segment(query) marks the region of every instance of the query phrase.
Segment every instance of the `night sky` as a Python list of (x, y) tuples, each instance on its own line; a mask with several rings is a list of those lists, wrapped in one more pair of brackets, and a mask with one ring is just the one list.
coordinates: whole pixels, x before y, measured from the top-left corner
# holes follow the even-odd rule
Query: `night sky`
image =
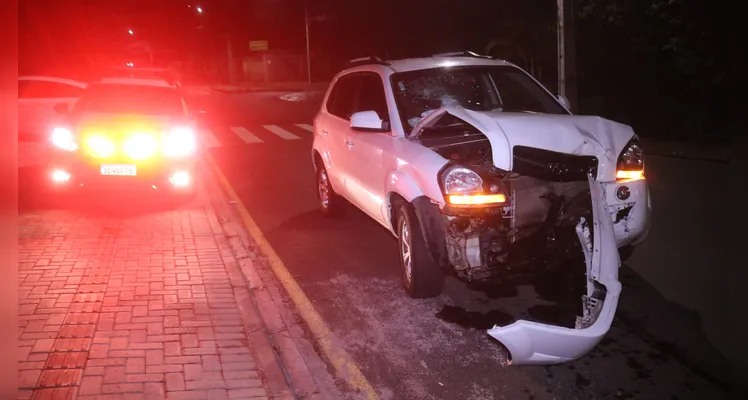
[[(222, 41), (228, 33), (236, 39), (238, 56), (247, 50), (249, 40), (268, 40), (271, 50), (286, 50), (305, 51), (304, 0), (206, 0), (202, 2), (179, 0), (138, 1), (62, 0), (36, 0), (19, 3), (20, 71), (61, 63), (68, 64), (90, 52), (110, 51), (142, 38), (157, 46), (185, 51), (194, 50), (200, 41)], [(552, 24), (554, 19), (555, 2), (547, 0), (470, 0), (466, 1), (444, 0), (308, 0), (312, 53), (347, 58), (372, 54), (392, 58), (425, 55), (441, 52), (468, 49), (482, 51), (492, 36), (501, 33), (500, 20), (523, 15)], [(201, 14), (194, 10), (199, 6), (204, 10)], [(127, 29), (133, 29), (135, 35), (128, 35)]]
[[(741, 127), (725, 117), (737, 111), (737, 102), (725, 101), (737, 93), (734, 82), (744, 75), (734, 56), (743, 49), (728, 20), (727, 0), (704, 2), (681, 0), (574, 0), (576, 11), (576, 53), (580, 111), (634, 124), (647, 134), (686, 137), (704, 136), (706, 130), (721, 138)], [(249, 55), (249, 40), (267, 40), (271, 51), (289, 51), (305, 55), (304, 0), (117, 0), (32, 0), (19, 2), (19, 74), (75, 75), (99, 61), (92, 61), (92, 54), (110, 58), (135, 40), (147, 40), (157, 49), (168, 49), (182, 58), (225, 62), (229, 37), (236, 59)], [(556, 0), (308, 0), (313, 78), (328, 79), (350, 59), (370, 55), (391, 59), (429, 55), (441, 52), (468, 50), (484, 53), (487, 43), (497, 39), (510, 44), (494, 55), (514, 62), (528, 70), (549, 87), (556, 87)], [(198, 5), (205, 11), (197, 14)]]

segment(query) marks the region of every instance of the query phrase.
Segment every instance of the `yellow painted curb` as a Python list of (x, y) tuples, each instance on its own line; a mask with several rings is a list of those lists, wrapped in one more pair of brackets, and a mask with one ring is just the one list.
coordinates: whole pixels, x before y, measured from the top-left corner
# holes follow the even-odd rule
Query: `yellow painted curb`
[(333, 346), (332, 340), (333, 334), (290, 273), (283, 262), (272, 247), (243, 204), (231, 185), (210, 154), (206, 154), (206, 159), (230, 198), (236, 202), (236, 208), (246, 228), (263, 253), (267, 256), (268, 261), (275, 274), (287, 292), (307, 324), (322, 350), (333, 365), (340, 377), (346, 381), (351, 387), (358, 390), (369, 399), (379, 399), (378, 395), (348, 353), (341, 346)]

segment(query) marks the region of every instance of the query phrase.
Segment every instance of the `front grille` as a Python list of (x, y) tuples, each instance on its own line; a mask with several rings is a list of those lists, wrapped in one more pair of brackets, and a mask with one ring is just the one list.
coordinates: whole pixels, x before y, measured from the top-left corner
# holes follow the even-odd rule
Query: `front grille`
[(513, 166), (512, 171), (521, 174), (552, 182), (567, 182), (586, 181), (589, 175), (597, 177), (598, 161), (597, 157), (591, 156), (584, 156), (567, 154), (523, 146), (515, 146), (513, 149)]

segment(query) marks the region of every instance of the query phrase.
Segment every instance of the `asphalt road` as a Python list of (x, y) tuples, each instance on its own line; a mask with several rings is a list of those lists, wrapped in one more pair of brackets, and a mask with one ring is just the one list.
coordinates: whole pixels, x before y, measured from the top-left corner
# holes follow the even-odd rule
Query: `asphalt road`
[[(557, 287), (558, 276), (544, 276), (514, 281), (479, 291), (449, 277), (443, 295), (433, 300), (412, 300), (406, 296), (400, 285), (395, 240), (387, 231), (351, 206), (342, 219), (325, 219), (317, 210), (314, 175), (310, 159), (312, 135), (302, 124), (310, 125), (320, 102), (320, 93), (300, 99), (287, 95), (284, 101), (279, 92), (248, 94), (214, 94), (200, 99), (206, 110), (205, 124), (220, 145), (209, 149), (248, 210), (333, 332), (338, 336), (370, 382), (385, 399), (612, 398), (727, 398), (725, 386), (712, 365), (701, 365), (687, 352), (715, 354), (699, 325), (688, 319), (691, 313), (665, 299), (633, 268), (623, 266), (621, 273), (624, 289), (619, 315), (605, 341), (587, 357), (572, 363), (550, 367), (507, 367), (505, 349), (484, 333), (493, 323), (506, 324), (517, 318), (553, 319), (553, 305), (569, 299), (568, 291)], [(646, 321), (653, 320), (666, 324), (676, 338), (672, 343), (659, 339), (669, 331), (652, 335)], [(671, 251), (679, 245), (661, 234), (652, 236), (660, 243), (649, 243), (647, 254), (664, 245)], [(669, 168), (664, 161), (650, 160), (650, 171), (657, 177), (660, 168)], [(237, 126), (251, 133), (250, 145), (238, 137)], [(277, 136), (278, 127), (297, 137), (291, 140)], [(655, 188), (652, 195), (657, 206), (659, 198), (663, 190)], [(647, 255), (637, 254), (632, 260), (641, 259)], [(678, 340), (688, 342), (688, 346), (679, 346)], [(656, 182), (667, 189), (667, 182)]]
[[(413, 300), (406, 296), (400, 284), (395, 239), (386, 230), (350, 206), (342, 219), (325, 219), (317, 210), (314, 176), (310, 157), (312, 134), (308, 131), (322, 94), (299, 96), (271, 92), (250, 94), (215, 94), (197, 96), (192, 103), (204, 109), (203, 140), (243, 203), (320, 314), (383, 399), (702, 399), (728, 398), (718, 351), (708, 342), (702, 323), (693, 313), (669, 300), (673, 293), (661, 293), (650, 283), (683, 274), (681, 266), (697, 256), (698, 244), (684, 235), (673, 237), (667, 233), (677, 231), (684, 218), (670, 213), (656, 214), (656, 231), (620, 273), (624, 285), (618, 316), (606, 338), (591, 354), (575, 362), (551, 367), (508, 367), (506, 350), (484, 332), (494, 324), (506, 324), (517, 318), (553, 319), (558, 316), (558, 304), (568, 304), (572, 282), (559, 289), (560, 276), (541, 276), (507, 282), (487, 288), (471, 288), (449, 277), (443, 294), (435, 299)], [(650, 159), (652, 197), (657, 210), (682, 182), (672, 181), (681, 170), (665, 161)], [(26, 190), (39, 173), (37, 166), (19, 169), (19, 180), (24, 181), (19, 200), (21, 211), (55, 206)], [(719, 225), (703, 235), (712, 238), (711, 246), (718, 246)], [(684, 212), (699, 214), (697, 204), (684, 208)], [(677, 265), (666, 261), (671, 253), (678, 252)], [(718, 299), (714, 305), (701, 313), (719, 312)], [(696, 279), (710, 279), (706, 274)]]

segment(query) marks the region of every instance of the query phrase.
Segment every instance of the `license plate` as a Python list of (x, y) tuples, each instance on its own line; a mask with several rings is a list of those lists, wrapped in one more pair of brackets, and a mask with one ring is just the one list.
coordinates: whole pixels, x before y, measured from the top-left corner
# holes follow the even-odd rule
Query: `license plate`
[(104, 175), (132, 176), (136, 175), (136, 165), (101, 165), (101, 174)]

